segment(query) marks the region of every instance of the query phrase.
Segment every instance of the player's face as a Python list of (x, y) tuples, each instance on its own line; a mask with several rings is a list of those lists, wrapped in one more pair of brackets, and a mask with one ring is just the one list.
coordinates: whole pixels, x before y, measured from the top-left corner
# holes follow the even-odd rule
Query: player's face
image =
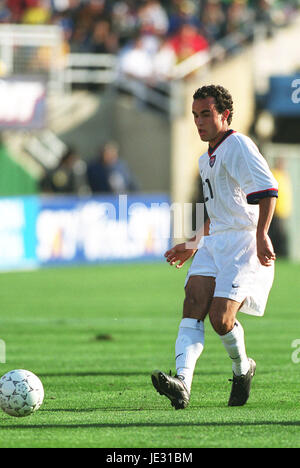
[(213, 145), (222, 137), (224, 132), (228, 130), (228, 125), (227, 120), (229, 111), (226, 111), (220, 114), (216, 108), (215, 98), (211, 97), (208, 97), (204, 99), (195, 99), (193, 103), (192, 110), (194, 117), (194, 121), (198, 131), (200, 137), (202, 141), (206, 141)]

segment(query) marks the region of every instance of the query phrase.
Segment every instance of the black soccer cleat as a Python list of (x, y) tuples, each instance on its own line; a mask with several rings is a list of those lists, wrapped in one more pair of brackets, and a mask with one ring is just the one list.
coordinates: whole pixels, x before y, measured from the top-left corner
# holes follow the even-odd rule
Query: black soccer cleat
[(246, 375), (236, 376), (233, 372), (233, 379), (229, 379), (232, 383), (232, 387), (231, 392), (228, 403), (228, 406), (244, 406), (248, 399), (250, 394), (251, 382), (255, 374), (256, 367), (256, 363), (253, 359), (249, 358), (250, 368)]
[(155, 369), (151, 376), (152, 382), (154, 387), (160, 395), (166, 396), (171, 402), (171, 404), (176, 410), (180, 409), (184, 409), (189, 405), (190, 395), (181, 377), (176, 375), (173, 377), (163, 372)]

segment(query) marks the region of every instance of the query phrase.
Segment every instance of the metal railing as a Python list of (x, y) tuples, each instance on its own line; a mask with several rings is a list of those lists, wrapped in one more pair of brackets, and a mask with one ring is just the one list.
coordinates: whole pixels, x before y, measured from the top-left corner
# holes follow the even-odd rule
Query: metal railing
[(37, 26), (9, 24), (0, 24), (0, 76), (5, 77), (15, 75), (27, 76), (34, 75), (42, 75), (46, 80), (49, 89), (58, 90), (63, 90), (64, 84), (64, 80), (65, 56), (63, 46), (63, 36), (61, 28), (55, 25)]
[(253, 33), (250, 29), (247, 34), (236, 33), (232, 34), (211, 47), (209, 51), (205, 51), (196, 53), (179, 63), (175, 65), (171, 71), (169, 79), (164, 81), (153, 81), (150, 83), (145, 80), (141, 80), (125, 74), (119, 69), (119, 57), (111, 54), (101, 54), (71, 53), (67, 58), (65, 72), (65, 82), (69, 86), (86, 83), (87, 84), (105, 85), (109, 84), (116, 89), (130, 94), (140, 101), (149, 104), (162, 111), (168, 114), (173, 115), (180, 113), (182, 100), (180, 91), (181, 85), (190, 75), (203, 72), (215, 62), (223, 59), (232, 49), (241, 47), (244, 42), (247, 42)]
[(65, 83), (69, 85), (82, 83), (105, 84), (111, 83), (115, 81), (117, 73), (117, 56), (110, 54), (75, 53), (70, 53), (66, 58), (64, 76)]

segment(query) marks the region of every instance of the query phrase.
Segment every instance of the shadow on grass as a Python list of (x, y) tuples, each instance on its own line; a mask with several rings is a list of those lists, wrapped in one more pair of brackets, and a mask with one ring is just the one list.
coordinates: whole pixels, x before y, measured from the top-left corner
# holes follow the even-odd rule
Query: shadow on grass
[[(72, 377), (105, 376), (125, 377), (136, 376), (150, 376), (153, 369), (150, 370), (145, 372), (137, 371), (125, 371), (127, 372), (121, 371), (84, 371), (62, 372), (56, 372), (38, 373), (39, 378), (62, 377)], [(210, 375), (208, 376), (217, 375), (224, 375), (224, 372), (204, 371), (200, 373), (195, 372), (195, 376), (199, 375), (203, 376)]]
[(243, 421), (227, 422), (209, 422), (189, 423), (185, 422), (179, 423), (180, 422), (168, 423), (127, 423), (129, 424), (121, 423), (96, 423), (74, 424), (43, 424), (23, 425), (19, 424), (15, 425), (2, 425), (2, 429), (78, 429), (101, 428), (103, 429), (108, 428), (112, 429), (129, 428), (134, 428), (151, 427), (155, 428), (164, 427), (202, 427), (206, 428), (211, 427), (238, 427), (240, 426), (245, 427), (268, 426), (281, 426), (285, 427), (294, 426), (300, 426), (300, 421), (267, 421), (247, 422)]
[(124, 377), (131, 376), (148, 376), (152, 373), (150, 372), (142, 372), (134, 371), (130, 372), (114, 371), (85, 371), (79, 372), (81, 371), (75, 372), (56, 372), (40, 373), (38, 374), (40, 378), (57, 377), (87, 377), (92, 376), (90, 377), (96, 376), (94, 377), (100, 376), (98, 377), (105, 376)]

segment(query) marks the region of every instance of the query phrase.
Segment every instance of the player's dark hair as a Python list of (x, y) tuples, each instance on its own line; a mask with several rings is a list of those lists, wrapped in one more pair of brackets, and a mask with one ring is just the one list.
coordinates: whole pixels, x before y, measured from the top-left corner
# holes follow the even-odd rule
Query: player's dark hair
[(230, 114), (227, 120), (229, 125), (230, 125), (232, 121), (233, 111), (233, 101), (232, 97), (228, 91), (223, 87), (219, 85), (210, 85), (208, 86), (204, 86), (200, 88), (194, 93), (193, 98), (194, 100), (199, 99), (204, 99), (208, 97), (212, 97), (215, 99), (217, 111), (222, 114), (225, 110), (230, 110)]

